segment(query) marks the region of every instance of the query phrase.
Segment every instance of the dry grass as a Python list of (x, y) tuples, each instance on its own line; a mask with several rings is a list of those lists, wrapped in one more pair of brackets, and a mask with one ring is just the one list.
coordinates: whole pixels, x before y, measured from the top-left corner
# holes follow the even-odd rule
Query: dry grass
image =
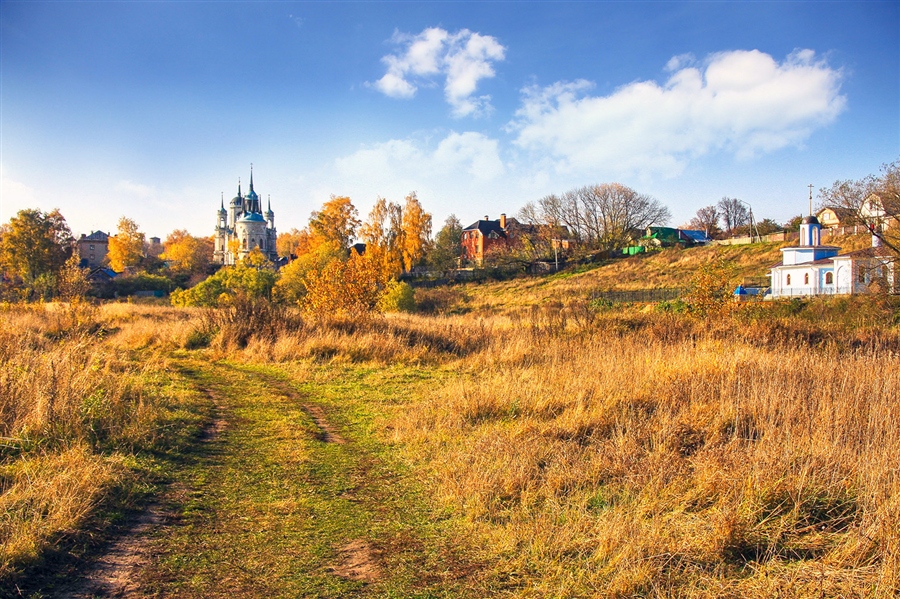
[[(251, 362), (400, 363), (438, 366), (443, 386), (426, 397), (407, 396), (385, 430), (417, 471), (422, 472), (437, 511), (462, 517), (479, 561), (496, 564), (492, 585), (522, 597), (604, 596), (619, 597), (893, 597), (900, 586), (900, 484), (895, 461), (900, 452), (900, 328), (895, 326), (897, 307), (887, 300), (840, 298), (824, 302), (744, 305), (705, 320), (639, 308), (598, 312), (583, 301), (547, 301), (523, 308), (485, 309), (463, 315), (437, 316), (396, 315), (367, 321), (306, 323), (290, 331), (253, 337), (243, 349), (221, 354)], [(480, 287), (478, 294), (508, 293), (508, 283)]]
[(253, 362), (293, 362), (295, 371), (310, 363), (422, 365), (437, 383), (428, 394), (398, 397), (396, 411), (385, 415), (384, 433), (422, 479), (436, 511), (456, 517), (479, 563), (494, 564), (483, 594), (546, 597), (892, 597), (900, 593), (900, 404), (900, 310), (890, 301), (840, 297), (830, 301), (753, 304), (702, 319), (640, 307), (596, 311), (577, 297), (604, 275), (588, 273), (578, 276), (456, 288), (440, 316), (402, 315), (358, 321), (308, 321), (289, 310), (274, 312), (261, 334), (248, 334), (239, 318), (171, 308), (135, 306), (5, 308), (0, 326), (0, 436), (4, 437), (0, 458), (0, 576), (37, 555), (59, 535), (79, 527), (94, 505), (127, 474), (123, 456), (128, 447), (153, 444), (164, 401), (158, 394), (170, 349), (205, 346), (206, 357)]
[[(24, 306), (3, 306), (0, 321), (0, 457), (0, 579), (39, 556), (42, 549), (61, 535), (77, 531), (89, 514), (112, 489), (127, 477), (126, 456), (137, 449), (151, 447), (164, 435), (159, 425), (171, 398), (161, 396), (168, 361), (160, 350), (175, 344), (186, 334), (185, 312), (109, 304), (100, 308), (86, 304), (48, 304)], [(153, 345), (154, 351), (134, 352)]]
[(791, 597), (822, 596), (893, 597), (900, 587), (900, 480), (896, 467), (900, 446), (900, 356), (895, 348), (898, 331), (885, 331), (885, 338), (852, 352), (827, 342), (818, 348), (788, 340), (771, 343), (739, 322), (707, 323), (669, 315), (608, 315), (584, 327), (546, 315), (531, 314), (506, 327), (500, 318), (493, 324), (494, 340), (485, 350), (463, 359), (455, 368), (464, 375), (419, 407), (400, 416), (396, 440), (408, 446), (410, 460), (427, 463), (438, 506), (462, 514), (487, 555), (497, 561), (500, 575), (518, 580), (516, 596)]

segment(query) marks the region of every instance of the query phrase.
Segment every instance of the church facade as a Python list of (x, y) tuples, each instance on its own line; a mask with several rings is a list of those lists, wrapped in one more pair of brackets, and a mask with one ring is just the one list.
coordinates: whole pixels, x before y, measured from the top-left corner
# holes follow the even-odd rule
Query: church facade
[(278, 258), (276, 244), (277, 235), (270, 199), (265, 214), (261, 208), (261, 199), (254, 189), (252, 166), (249, 188), (247, 195), (242, 195), (240, 181), (238, 185), (237, 195), (229, 202), (228, 210), (224, 205), (223, 197), (218, 213), (214, 236), (215, 245), (213, 259), (215, 264), (230, 265), (237, 264), (256, 247), (273, 263)]
[(782, 248), (783, 261), (771, 268), (771, 297), (777, 298), (866, 293), (875, 286), (883, 287), (888, 293), (900, 293), (900, 275), (896, 262), (881, 244), (876, 235), (872, 237), (872, 247), (839, 255), (840, 247), (820, 244), (821, 225), (815, 216), (808, 216), (801, 222), (798, 246)]

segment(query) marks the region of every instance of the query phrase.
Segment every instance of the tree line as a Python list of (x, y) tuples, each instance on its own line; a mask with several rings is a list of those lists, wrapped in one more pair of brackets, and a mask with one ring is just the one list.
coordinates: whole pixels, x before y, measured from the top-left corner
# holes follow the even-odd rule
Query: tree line
[[(173, 302), (183, 305), (219, 305), (240, 292), (303, 305), (316, 312), (327, 306), (346, 313), (375, 309), (385, 297), (410, 295), (397, 280), (418, 266), (441, 272), (458, 266), (463, 227), (457, 216), (451, 214), (432, 239), (432, 218), (413, 191), (399, 204), (379, 197), (364, 221), (348, 196), (333, 196), (309, 216), (308, 226), (278, 235), (278, 255), (292, 259), (279, 273), (258, 250), (233, 267), (212, 266), (213, 237), (197, 237), (176, 229), (165, 239), (161, 253), (152, 251), (137, 223), (122, 216), (115, 235), (109, 238), (108, 266), (116, 272), (133, 273), (117, 279), (117, 285), (128, 291), (147, 286), (172, 292)], [(672, 215), (657, 199), (617, 183), (582, 186), (528, 203), (516, 214), (521, 223), (513, 240), (497, 248), (491, 257), (498, 262), (523, 264), (552, 258), (558, 239), (574, 240), (582, 252), (615, 250), (633, 242), (649, 226), (664, 226)], [(83, 295), (90, 286), (84, 269), (80, 268), (74, 238), (60, 210), (24, 209), (0, 228), (0, 281), (4, 300), (66, 299)], [(883, 165), (880, 172), (857, 180), (838, 181), (819, 191), (819, 207), (842, 208), (847, 224), (864, 224), (894, 256), (900, 256), (898, 225), (886, 226), (900, 211), (900, 161)], [(717, 204), (700, 208), (685, 228), (705, 230), (711, 237), (750, 233), (750, 207), (738, 198), (724, 197)], [(768, 218), (754, 223), (753, 234), (761, 235), (799, 227), (800, 216), (782, 226)], [(360, 241), (365, 245), (354, 250), (353, 242)], [(877, 198), (878, 210), (872, 208), (872, 198)]]

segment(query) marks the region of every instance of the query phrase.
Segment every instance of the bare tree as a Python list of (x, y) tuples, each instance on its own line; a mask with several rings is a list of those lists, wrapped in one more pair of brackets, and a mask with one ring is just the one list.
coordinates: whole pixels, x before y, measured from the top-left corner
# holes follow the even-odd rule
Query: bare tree
[(693, 229), (705, 231), (708, 237), (712, 237), (720, 232), (718, 224), (720, 216), (717, 206), (711, 205), (699, 209), (695, 217), (691, 219), (689, 226)]
[(819, 192), (819, 207), (843, 208), (850, 213), (849, 224), (859, 224), (866, 227), (896, 259), (900, 259), (900, 181), (900, 160), (882, 166), (880, 175), (870, 175), (859, 180), (835, 181), (831, 188), (822, 188)]
[(535, 204), (530, 202), (519, 213), (523, 218), (562, 231), (565, 227), (570, 237), (582, 242), (588, 247), (610, 250), (624, 247), (633, 236), (642, 234), (649, 225), (665, 225), (671, 217), (669, 210), (657, 200), (646, 194), (642, 194), (626, 186), (616, 183), (585, 186), (570, 190), (560, 195), (549, 195), (542, 198)]
[(717, 207), (726, 233), (730, 235), (739, 227), (750, 224), (750, 218), (749, 211), (746, 205), (738, 199), (725, 196), (718, 202)]

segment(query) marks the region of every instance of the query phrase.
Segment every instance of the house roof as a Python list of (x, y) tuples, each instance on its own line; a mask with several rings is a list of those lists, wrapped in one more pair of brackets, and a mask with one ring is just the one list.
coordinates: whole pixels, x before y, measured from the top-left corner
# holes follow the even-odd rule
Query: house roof
[[(769, 268), (783, 267), (786, 268), (814, 266), (819, 266), (826, 265), (833, 262), (838, 259), (847, 258), (851, 259), (881, 257), (888, 258), (892, 255), (883, 247), (870, 247), (863, 249), (854, 251), (829, 257), (822, 258), (817, 260), (790, 265), (784, 265), (782, 261), (773, 265)], [(806, 246), (809, 247), (827, 247), (825, 246)]]
[(836, 258), (869, 258), (873, 257), (886, 258), (892, 258), (891, 254), (885, 247), (881, 246), (882, 247), (870, 247), (850, 252), (833, 257)]
[[(476, 230), (480, 232), (484, 235), (489, 235), (492, 231), (500, 235), (505, 235), (504, 229), (500, 227), (500, 223), (499, 220), (479, 220), (462, 230), (464, 231), (472, 231)], [(508, 226), (516, 221), (511, 218), (506, 220)]]
[(855, 215), (855, 211), (849, 208), (843, 207), (829, 206), (825, 206), (817, 212), (817, 215), (821, 215), (827, 210), (831, 211), (841, 220), (853, 217)]
[(694, 230), (680, 229), (680, 232), (691, 240), (697, 243), (704, 243), (710, 241), (710, 239), (707, 235), (705, 231), (699, 230)]
[(79, 241), (108, 241), (109, 235), (102, 231), (95, 231), (88, 235), (83, 235)]

